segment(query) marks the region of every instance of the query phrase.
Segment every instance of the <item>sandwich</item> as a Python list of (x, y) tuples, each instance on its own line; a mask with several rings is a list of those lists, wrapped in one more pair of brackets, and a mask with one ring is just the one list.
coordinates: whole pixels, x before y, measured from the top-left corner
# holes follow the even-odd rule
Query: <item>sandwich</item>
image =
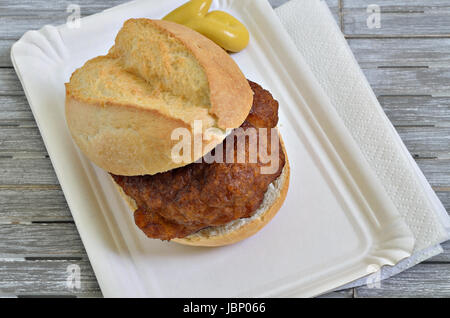
[(221, 246), (236, 243), (258, 232), (275, 216), (285, 199), (289, 183), (289, 164), (283, 142), (276, 127), (278, 120), (278, 103), (267, 90), (248, 80), (228, 53), (206, 37), (184, 26), (168, 21), (144, 19), (130, 19), (124, 23), (108, 53), (90, 60), (74, 72), (66, 86), (66, 121), (74, 141), (84, 155), (99, 167), (108, 172), (134, 216), (136, 225), (150, 238), (196, 246)]

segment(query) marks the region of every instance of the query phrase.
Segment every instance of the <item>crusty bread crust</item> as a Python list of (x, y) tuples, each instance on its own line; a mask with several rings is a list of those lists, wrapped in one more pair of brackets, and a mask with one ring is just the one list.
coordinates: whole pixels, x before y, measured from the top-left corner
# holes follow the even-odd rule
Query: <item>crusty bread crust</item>
[[(195, 135), (188, 124), (179, 119), (173, 118), (151, 109), (144, 109), (138, 110), (132, 105), (108, 103), (104, 104), (97, 102), (85, 103), (67, 94), (66, 99), (66, 120), (71, 131), (72, 136), (77, 145), (90, 160), (103, 169), (117, 175), (152, 175), (186, 165), (186, 162), (177, 163), (172, 160), (171, 151), (179, 141), (171, 139), (171, 132), (182, 127), (191, 133), (192, 138), (202, 138), (202, 132)], [(224, 134), (210, 134), (210, 140), (202, 144), (203, 151), (207, 153), (223, 141)], [(194, 156), (195, 152), (191, 150), (194, 162), (204, 155)]]
[(148, 20), (152, 23), (181, 41), (191, 53), (195, 56), (205, 72), (208, 79), (209, 85), (211, 105), (210, 113), (216, 117), (218, 127), (223, 129), (239, 127), (247, 117), (252, 105), (253, 97), (253, 93), (244, 75), (238, 66), (225, 50), (212, 41), (189, 28), (182, 25), (162, 20)]
[[(265, 195), (264, 200), (260, 207), (252, 217), (233, 221), (225, 225), (217, 227), (211, 227), (207, 228), (183, 238), (174, 239), (171, 241), (184, 245), (204, 247), (216, 247), (234, 244), (247, 238), (255, 234), (273, 219), (283, 204), (288, 192), (290, 176), (290, 168), (286, 150), (280, 136), (282, 147), (286, 160), (282, 173), (279, 178), (272, 183)], [(137, 209), (136, 203), (132, 198), (125, 194), (120, 186), (116, 184), (113, 180), (120, 194), (133, 212)]]
[[(130, 19), (125, 23), (108, 55), (92, 59), (74, 73), (70, 82), (66, 84), (66, 120), (74, 140), (84, 154), (97, 165), (107, 171), (119, 175), (150, 175), (180, 167), (196, 161), (222, 142), (226, 136), (223, 129), (239, 127), (248, 115), (252, 105), (253, 93), (245, 77), (234, 61), (224, 50), (202, 35), (186, 27), (170, 22), (145, 19)], [(190, 159), (178, 163), (172, 159), (172, 150), (179, 140), (172, 140), (172, 132), (177, 128), (185, 128), (194, 139), (193, 123), (198, 120), (202, 122), (202, 135), (208, 128), (221, 128), (211, 134), (211, 140), (195, 139), (203, 141), (201, 151), (191, 151)], [(149, 49), (146, 45), (148, 38), (157, 38)], [(157, 64), (152, 60), (156, 56)]]

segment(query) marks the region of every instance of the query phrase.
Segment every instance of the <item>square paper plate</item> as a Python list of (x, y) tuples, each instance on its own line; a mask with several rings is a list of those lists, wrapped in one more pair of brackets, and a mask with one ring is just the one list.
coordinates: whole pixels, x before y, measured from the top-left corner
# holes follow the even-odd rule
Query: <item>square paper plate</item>
[(38, 31), (27, 32), (12, 48), (12, 60), (20, 79), (101, 288), (105, 296), (131, 297), (160, 296), (170, 297), (310, 296), (320, 294), (373, 272), (381, 266), (394, 264), (410, 255), (414, 242), (413, 237), (379, 183), (329, 101), (281, 25), (269, 4), (264, 0), (228, 0), (214, 1), (213, 8), (228, 11), (245, 23), (251, 34), (251, 42), (248, 48), (233, 57), (248, 78), (269, 89), (280, 103), (280, 127), (291, 164), (291, 183), (287, 199), (274, 220), (255, 236), (235, 245), (219, 248), (195, 248), (149, 239), (135, 226), (132, 215), (120, 198), (106, 172), (91, 164), (75, 147), (67, 129), (64, 114), (65, 84), (73, 71), (89, 59), (106, 53), (113, 43), (116, 34), (125, 20), (134, 17), (159, 18), (186, 0), (139, 0), (122, 5), (82, 19), (80, 28), (72, 29), (66, 26), (47, 26)]

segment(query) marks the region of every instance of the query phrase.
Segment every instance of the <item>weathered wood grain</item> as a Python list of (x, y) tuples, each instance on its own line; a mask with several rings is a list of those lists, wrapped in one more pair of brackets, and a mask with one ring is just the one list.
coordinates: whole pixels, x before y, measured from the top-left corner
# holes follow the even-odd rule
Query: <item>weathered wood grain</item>
[(75, 224), (71, 223), (34, 223), (30, 224), (0, 224), (0, 254), (0, 258), (18, 257), (86, 257), (85, 251), (78, 233)]
[[(269, 0), (269, 1), (273, 8), (276, 8), (289, 1), (290, 0)], [(335, 2), (337, 6), (337, 1), (335, 0), (333, 1), (327, 1), (327, 5), (328, 3), (329, 2)]]
[(45, 147), (38, 129), (36, 126), (29, 127), (13, 126), (0, 126), (0, 153), (20, 153), (29, 152), (42, 153), (46, 155)]
[(23, 0), (19, 1), (5, 0), (0, 3), (0, 9), (2, 13), (2, 16), (12, 15), (16, 15), (20, 13), (30, 15), (39, 15), (40, 13), (51, 12), (66, 12), (67, 7), (72, 4), (78, 4), (81, 9), (81, 13), (86, 12), (98, 12), (129, 1), (130, 0), (110, 0), (106, 1), (90, 0), (80, 0), (75, 2), (68, 0), (49, 1), (47, 0)]
[(0, 67), (12, 67), (12, 65), (10, 57), (10, 53), (11, 47), (14, 42), (14, 40), (10, 40), (0, 39)]
[(379, 96), (378, 99), (384, 110), (391, 121), (395, 125), (402, 126), (419, 126), (430, 125), (440, 127), (446, 127), (450, 126), (450, 98), (446, 97), (440, 98), (428, 96)]
[[(426, 261), (426, 263), (448, 263), (450, 269), (450, 241), (443, 243), (442, 245), (444, 252), (436, 256), (431, 259)], [(436, 193), (439, 198), (443, 204), (448, 213), (450, 214), (450, 191), (436, 191)]]
[(450, 191), (436, 191), (436, 193), (439, 198), (443, 204), (445, 208), (449, 214), (450, 216)]
[(450, 241), (443, 243), (442, 245), (444, 252), (424, 262), (425, 264), (432, 263), (445, 263), (449, 264), (448, 266), (450, 269)]
[(450, 127), (397, 127), (396, 130), (412, 155), (420, 157), (434, 157), (440, 159), (450, 159)]
[(450, 183), (450, 160), (448, 159), (439, 160), (435, 159), (417, 159), (416, 161), (427, 179), (431, 185), (435, 187), (439, 187), (448, 188)]
[[(89, 262), (85, 259), (77, 260), (38, 260), (32, 261), (10, 259), (12, 260), (0, 261), (0, 296), (13, 296), (17, 295), (30, 296), (61, 295), (73, 295), (79, 297), (101, 297), (101, 292)], [(80, 268), (80, 277), (81, 284), (80, 289), (68, 289), (67, 284), (68, 273), (67, 268), (71, 265), (78, 265)], [(353, 297), (353, 288), (347, 290), (332, 292), (318, 297), (320, 298), (349, 298)]]
[(450, 68), (391, 68), (363, 69), (364, 73), (366, 76), (374, 91), (378, 95), (428, 95), (446, 97), (450, 97)]
[[(434, 98), (430, 96), (379, 96), (379, 100), (383, 108), (391, 121), (394, 125), (423, 126), (423, 125), (446, 126), (450, 126), (450, 98)], [(35, 126), (34, 119), (27, 101), (24, 96), (0, 96), (0, 125), (8, 125)]]
[(421, 11), (429, 9), (437, 9), (442, 8), (449, 7), (450, 5), (447, 0), (383, 0), (379, 0), (375, 1), (371, 0), (342, 0), (343, 8), (348, 9), (365, 9), (368, 5), (376, 3), (386, 11), (398, 11), (402, 12), (415, 11)]
[[(424, 1), (421, 3), (417, 1), (399, 1), (397, 2), (384, 0), (375, 2), (371, 1), (343, 0), (343, 30), (348, 35), (408, 35), (412, 36), (423, 35), (450, 35), (450, 21), (449, 17), (450, 11), (450, 4), (446, 1)], [(380, 6), (381, 12), (381, 28), (369, 28), (367, 24), (367, 18), (371, 15), (367, 11), (368, 6), (375, 3)]]
[(27, 222), (36, 222), (73, 221), (71, 214), (61, 189), (58, 187), (54, 189), (40, 189), (36, 188), (20, 189), (4, 189), (0, 188), (0, 224)]
[[(2, 15), (2, 27), (0, 30), (0, 39), (5, 40), (18, 40), (26, 31), (39, 29), (45, 25), (58, 25), (66, 23), (67, 19), (70, 14), (66, 12), (67, 6), (74, 2), (66, 1), (61, 1), (58, 5), (54, 5), (55, 1), (25, 1), (25, 3), (15, 3), (7, 0), (8, 4), (0, 8)], [(97, 13), (121, 3), (128, 2), (119, 0), (119, 1), (102, 2), (88, 1), (77, 1), (80, 6), (82, 17)], [(337, 19), (338, 13), (337, 0), (328, 0), (331, 10)], [(273, 5), (279, 5), (284, 2), (275, 0)]]
[[(94, 274), (89, 262), (87, 259), (73, 260), (36, 260), (32, 261), (18, 260), (10, 259), (12, 260), (0, 260), (0, 296), (13, 296), (17, 295), (30, 296), (61, 295), (83, 297), (101, 297), (101, 292)], [(67, 286), (67, 280), (69, 277), (68, 266), (75, 265), (79, 266), (80, 272), (80, 289), (72, 289)]]
[[(45, 157), (46, 153), (43, 143), (38, 140), (38, 131), (36, 127), (0, 127), (0, 137), (2, 132), (17, 132), (18, 139), (14, 140), (13, 135), (9, 135), (0, 140), (0, 176), (1, 184), (19, 185), (22, 184), (58, 184), (57, 179), (49, 159)], [(397, 128), (405, 143), (413, 155), (417, 155), (418, 162), (424, 173), (432, 185), (437, 186), (445, 187), (450, 185), (450, 172), (448, 168), (450, 161), (448, 140), (449, 136), (449, 127), (398, 127)], [(436, 157), (436, 160), (421, 160)]]
[[(434, 97), (450, 97), (450, 68), (392, 68), (374, 69), (370, 69), (364, 69), (364, 72), (377, 95), (385, 95), (389, 96), (396, 95), (411, 95), (415, 96), (428, 95), (434, 95)], [(16, 95), (23, 96), (23, 91), (16, 75), (12, 69), (8, 68), (0, 69), (0, 95)], [(436, 102), (441, 102), (441, 99)]]
[[(0, 67), (11, 67), (12, 65), (10, 58), (10, 50), (13, 43), (20, 38), (21, 35), (28, 30), (38, 29), (47, 24), (52, 24), (56, 25), (64, 23), (67, 19), (68, 14), (65, 10), (69, 4), (74, 4), (70, 1), (63, 1), (59, 2), (55, 5), (53, 1), (29, 1), (9, 3), (0, 7), (0, 11), (5, 15), (10, 15), (10, 17), (2, 17), (6, 29), (2, 28), (0, 31)], [(81, 7), (81, 13), (83, 17), (103, 10), (126, 1), (122, 0), (116, 0), (105, 3), (96, 1), (78, 1)], [(339, 15), (338, 0), (326, 0), (330, 8), (337, 21)], [(272, 6), (278, 7), (289, 0), (271, 0)], [(9, 18), (10, 23), (6, 23)]]
[(68, 15), (64, 10), (60, 12), (35, 12), (34, 15), (24, 15), (20, 13), (16, 13), (15, 15), (10, 15), (6, 16), (2, 15), (2, 27), (0, 30), (0, 39), (5, 40), (15, 41), (19, 39), (26, 31), (31, 30), (37, 30), (46, 25), (59, 25), (65, 23)]
[[(39, 296), (44, 295), (74, 295), (78, 297), (97, 297), (101, 296), (101, 292), (88, 260), (82, 259), (80, 260), (40, 260), (32, 261), (18, 260), (0, 261), (0, 295), (6, 296), (23, 295)], [(68, 273), (67, 268), (71, 265), (77, 265), (80, 267), (81, 289), (68, 289), (67, 284)], [(321, 296), (318, 298), (351, 298), (353, 295), (353, 289), (343, 290), (344, 291), (332, 292)]]
[(0, 125), (27, 125), (25, 126), (35, 125), (34, 117), (31, 111), (27, 99), (23, 94), (19, 96), (0, 96)]
[(316, 298), (353, 298), (353, 294), (354, 294), (353, 288), (349, 289), (347, 289), (345, 290), (332, 292), (322, 295), (321, 295)]
[[(450, 124), (450, 122), (443, 121), (438, 123), (443, 127), (417, 127), (417, 122), (413, 122), (415, 126), (410, 126), (406, 127), (400, 126), (396, 128), (404, 142), (412, 154), (422, 157), (450, 158), (450, 125), (446, 126), (445, 124)], [(41, 157), (47, 155), (45, 147), (37, 127), (27, 121), (23, 123), (18, 122), (15, 126), (12, 121), (7, 125), (1, 125), (1, 118), (0, 120), (0, 154), (14, 156), (18, 154), (23, 156), (29, 153), (35, 155), (40, 154)]]
[[(36, 126), (23, 127), (19, 126), (0, 126), (0, 162), (3, 162), (5, 167), (10, 167), (7, 171), (0, 169), (0, 174), (5, 184), (16, 184), (25, 177), (29, 180), (34, 178), (56, 181), (49, 159), (45, 159), (46, 151), (38, 130)], [(400, 126), (396, 128), (403, 141), (413, 156), (417, 159), (424, 159), (428, 158), (439, 159), (444, 159), (445, 163), (450, 157), (450, 127), (404, 127)], [(444, 172), (447, 181), (449, 176)], [(436, 182), (436, 180), (430, 179), (430, 182)], [(40, 181), (39, 184), (48, 183)], [(444, 183), (438, 182), (439, 186)], [(24, 167), (27, 170), (21, 171)], [(37, 161), (41, 165), (36, 165)], [(450, 185), (449, 183), (443, 184)]]
[(355, 288), (355, 297), (384, 297), (388, 298), (395, 297), (450, 297), (450, 286), (449, 282), (450, 272), (450, 266), (447, 264), (419, 264), (412, 268), (395, 276), (381, 282), (381, 288), (369, 288), (366, 286)]
[[(450, 97), (450, 68), (391, 68), (379, 69), (365, 69), (363, 70), (369, 82), (377, 95), (432, 95), (438, 97)], [(0, 68), (0, 95), (23, 95), (23, 91), (16, 75), (12, 69), (8, 68)]]
[(411, 38), (389, 39), (384, 38), (368, 39), (353, 39), (349, 38), (348, 42), (358, 62), (362, 68), (376, 68), (382, 66), (419, 66), (442, 67), (450, 67), (450, 38)]
[(13, 95), (22, 95), (24, 94), (19, 80), (15, 72), (12, 68), (0, 68), (0, 95), (6, 95), (10, 96)]
[(9, 1), (3, 1), (0, 7), (0, 12), (2, 12), (2, 27), (0, 30), (0, 39), (17, 40), (28, 30), (36, 30), (48, 24), (57, 25), (66, 23), (67, 19), (71, 13), (67, 11), (68, 5), (79, 4), (81, 17), (87, 16), (126, 2), (126, 0), (117, 0), (101, 1), (85, 0), (76, 2), (68, 1), (47, 1), (41, 0)]
[[(427, 126), (421, 127), (408, 125), (406, 126), (399, 126), (395, 128), (405, 144), (413, 156), (417, 156), (423, 158), (427, 158), (434, 157), (440, 159), (446, 159), (450, 158), (450, 126), (437, 127), (433, 126)], [(46, 150), (38, 129), (36, 126), (0, 126), (0, 155), (18, 157), (30, 156), (34, 157), (36, 156), (43, 157), (47, 155)]]
[(21, 155), (26, 157), (12, 157), (8, 154), (4, 157), (5, 154), (0, 154), (0, 185), (26, 185), (30, 184), (45, 185), (57, 185), (58, 181), (50, 161), (48, 158), (37, 157), (33, 154), (17, 154), (17, 156)]

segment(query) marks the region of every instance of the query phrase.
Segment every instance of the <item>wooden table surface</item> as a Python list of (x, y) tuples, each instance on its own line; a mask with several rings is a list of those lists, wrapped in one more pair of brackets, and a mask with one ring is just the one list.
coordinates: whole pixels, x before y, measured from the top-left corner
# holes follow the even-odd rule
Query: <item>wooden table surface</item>
[[(65, 22), (69, 14), (66, 10), (69, 4), (78, 3), (83, 17), (124, 2), (123, 0), (79, 0), (75, 1), (39, 0), (0, 0), (0, 296), (101, 296), (100, 290), (48, 156), (32, 114), (10, 60), (10, 47), (28, 29), (38, 29), (46, 24), (60, 24)], [(326, 0), (385, 111), (448, 211), (450, 204), (450, 0)], [(362, 287), (325, 295), (332, 297), (372, 297), (439, 296), (450, 297), (450, 244), (444, 244), (445, 252), (403, 273), (382, 282), (381, 288)], [(81, 290), (72, 291), (66, 287), (67, 267), (72, 263), (81, 267)], [(381, 28), (368, 28), (366, 21), (368, 16), (367, 6), (375, 2), (381, 7)], [(287, 0), (270, 0), (275, 8)]]

